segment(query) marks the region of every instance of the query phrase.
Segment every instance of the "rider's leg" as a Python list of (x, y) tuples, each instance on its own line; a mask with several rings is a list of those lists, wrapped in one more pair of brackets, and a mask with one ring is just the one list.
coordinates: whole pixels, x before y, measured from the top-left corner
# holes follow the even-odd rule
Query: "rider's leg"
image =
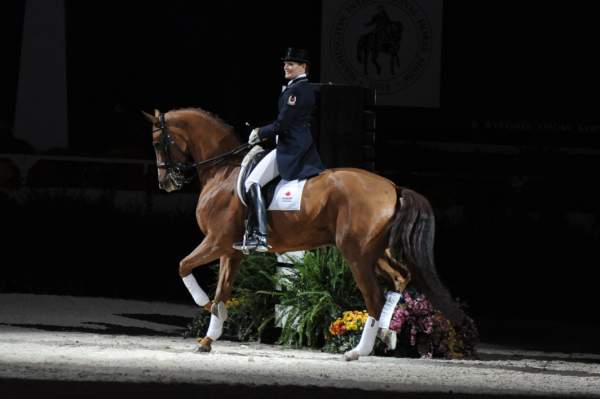
[(264, 156), (261, 160), (252, 171), (248, 177), (245, 182), (245, 188), (247, 192), (253, 184), (258, 184), (262, 187), (269, 182), (279, 175), (279, 172), (276, 160), (277, 155), (276, 148)]
[(249, 220), (255, 223), (248, 223), (247, 230), (247, 236), (249, 236), (244, 246), (242, 243), (235, 243), (233, 248), (242, 249), (245, 245), (245, 249), (256, 250), (262, 252), (268, 251), (267, 238), (267, 220), (266, 205), (260, 188), (279, 175), (276, 159), (276, 150), (272, 150), (260, 161), (248, 177), (245, 183), (245, 188), (249, 198), (249, 213), (250, 211)]
[(255, 250), (259, 252), (267, 252), (269, 248), (267, 242), (267, 215), (265, 202), (262, 194), (260, 184), (255, 183), (250, 186), (249, 195), (250, 200), (253, 202), (254, 206), (256, 221), (257, 223), (255, 233), (255, 237), (257, 242)]

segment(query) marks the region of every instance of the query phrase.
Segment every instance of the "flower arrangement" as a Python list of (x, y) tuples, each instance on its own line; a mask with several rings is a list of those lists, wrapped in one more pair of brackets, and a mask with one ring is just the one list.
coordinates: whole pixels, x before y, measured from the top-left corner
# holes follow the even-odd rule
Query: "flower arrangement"
[[(294, 346), (320, 347), (327, 352), (342, 353), (354, 348), (359, 343), (368, 314), (365, 310), (341, 310), (346, 309), (360, 309), (364, 304), (348, 266), (339, 252), (333, 248), (321, 248), (306, 253), (302, 261), (294, 261), (296, 273), (283, 280), (277, 277), (275, 271), (276, 259), (271, 255), (252, 255), (246, 258), (240, 272), (238, 282), (233, 291), (233, 297), (226, 305), (229, 311), (229, 320), (225, 323), (222, 339), (230, 339), (243, 341), (256, 340)], [(440, 312), (433, 308), (425, 296), (410, 288), (404, 292), (392, 315), (389, 330), (396, 334), (396, 347), (389, 350), (386, 344), (378, 338), (373, 353), (383, 356), (440, 358), (454, 359), (475, 356), (475, 346), (478, 336), (472, 320), (462, 326), (453, 326)], [(200, 336), (205, 333), (211, 316), (203, 311), (196, 316), (186, 332), (186, 336)], [(288, 307), (287, 318), (281, 329), (275, 328), (274, 304)], [(284, 290), (274, 290), (275, 284), (282, 284)]]
[[(393, 313), (389, 329), (397, 334), (397, 346), (393, 349), (389, 349), (378, 337), (374, 350), (377, 355), (386, 356), (459, 359), (466, 357), (472, 357), (475, 353), (474, 346), (478, 335), (474, 329), (461, 334), (455, 328), (438, 310), (434, 309), (425, 296), (413, 290), (407, 290)], [(342, 316), (330, 324), (326, 343), (322, 350), (329, 352), (342, 353), (353, 348), (359, 343), (363, 328), (368, 316), (367, 311), (345, 311)]]
[(398, 346), (388, 354), (399, 356), (418, 356), (426, 358), (440, 358), (457, 359), (467, 357), (472, 357), (475, 353), (474, 347), (477, 339), (476, 329), (466, 329), (461, 333), (437, 310), (433, 308), (425, 296), (413, 290), (407, 290), (393, 313), (389, 328), (398, 334)]
[(323, 348), (325, 352), (340, 353), (345, 352), (353, 348), (359, 343), (363, 328), (368, 318), (368, 314), (366, 310), (360, 311), (355, 310), (351, 311), (344, 311), (342, 317), (338, 318), (330, 324), (326, 338), (326, 342)]

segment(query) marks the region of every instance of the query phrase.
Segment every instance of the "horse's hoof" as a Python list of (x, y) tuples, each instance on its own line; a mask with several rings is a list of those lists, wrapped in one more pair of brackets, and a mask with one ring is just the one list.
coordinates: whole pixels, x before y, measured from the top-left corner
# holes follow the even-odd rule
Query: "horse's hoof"
[(344, 355), (344, 359), (347, 361), (352, 361), (360, 359), (358, 358), (360, 357), (358, 352), (356, 351), (350, 350), (352, 351), (345, 352)]
[(210, 352), (211, 350), (212, 339), (208, 337), (204, 337), (204, 338), (198, 340), (199, 344), (199, 347), (197, 348), (197, 352), (206, 353)]
[(197, 349), (196, 352), (203, 353), (207, 353), (211, 351), (211, 346), (209, 345), (204, 345), (200, 344)]

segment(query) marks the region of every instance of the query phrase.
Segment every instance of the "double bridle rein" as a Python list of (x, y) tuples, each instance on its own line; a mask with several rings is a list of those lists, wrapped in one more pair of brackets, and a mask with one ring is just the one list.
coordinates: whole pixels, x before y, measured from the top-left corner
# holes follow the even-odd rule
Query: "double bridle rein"
[(157, 169), (166, 169), (168, 177), (179, 187), (193, 180), (194, 175), (186, 177), (186, 173), (190, 171), (198, 172), (199, 168), (214, 166), (222, 162), (232, 156), (238, 154), (251, 147), (248, 143), (243, 144), (231, 150), (214, 157), (198, 162), (193, 163), (174, 161), (172, 157), (172, 150), (173, 148), (187, 159), (189, 156), (175, 141), (169, 134), (165, 119), (165, 113), (159, 114), (159, 127), (154, 129), (152, 133), (160, 131), (159, 140), (153, 145), (158, 151), (162, 151), (163, 158), (163, 162), (157, 162)]

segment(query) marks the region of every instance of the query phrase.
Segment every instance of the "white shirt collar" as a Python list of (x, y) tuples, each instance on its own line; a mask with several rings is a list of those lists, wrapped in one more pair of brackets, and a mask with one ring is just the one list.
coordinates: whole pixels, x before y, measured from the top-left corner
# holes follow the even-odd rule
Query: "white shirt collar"
[(305, 74), (301, 74), (299, 75), (293, 79), (288, 82), (287, 86), (290, 86), (291, 84), (299, 79), (308, 76)]

